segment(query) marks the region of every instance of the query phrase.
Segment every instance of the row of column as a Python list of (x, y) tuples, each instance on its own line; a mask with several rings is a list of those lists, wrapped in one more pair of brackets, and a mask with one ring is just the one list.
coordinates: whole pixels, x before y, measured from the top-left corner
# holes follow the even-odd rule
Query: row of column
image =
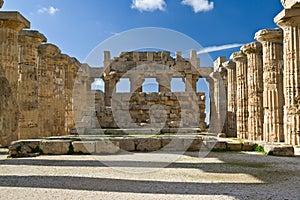
[(72, 97), (74, 81), (80, 64), (77, 60), (61, 53), (57, 46), (50, 44), (41, 44), (47, 41), (44, 35), (36, 31), (26, 30), (21, 30), (24, 28), (29, 28), (30, 24), (26, 19), (17, 12), (0, 12), (0, 64), (1, 94), (0, 101), (1, 105), (0, 116), (0, 145), (7, 146), (13, 141), (19, 139), (36, 138), (41, 137), (62, 135), (68, 133), (69, 129), (74, 128), (73, 112), (72, 114), (73, 104)]
[(231, 61), (222, 64), (227, 70), (227, 95), (228, 99), (227, 104), (227, 114), (226, 133), (230, 136), (234, 136), (235, 128), (237, 137), (245, 139), (256, 140), (263, 140), (269, 142), (284, 142), (288, 144), (300, 145), (300, 42), (299, 38), (300, 34), (300, 3), (296, 1), (291, 0), (289, 1), (282, 1), (285, 8), (274, 20), (282, 29), (267, 29), (259, 31), (255, 34), (255, 39), (260, 42), (255, 42), (242, 46), (241, 51), (232, 54)]

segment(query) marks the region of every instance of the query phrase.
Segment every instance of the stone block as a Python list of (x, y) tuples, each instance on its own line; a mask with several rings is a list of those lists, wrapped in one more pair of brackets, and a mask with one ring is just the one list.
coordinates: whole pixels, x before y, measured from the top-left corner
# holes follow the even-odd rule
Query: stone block
[(204, 147), (208, 150), (221, 151), (225, 151), (227, 150), (227, 146), (226, 142), (222, 141), (203, 141)]
[(185, 142), (183, 138), (171, 137), (164, 137), (160, 140), (162, 141), (162, 146), (165, 148), (162, 150), (169, 151), (185, 151), (187, 150), (189, 146), (187, 141)]
[(68, 154), (70, 145), (71, 144), (71, 140), (43, 140), (40, 145), (40, 149), (42, 150), (45, 155), (63, 155)]
[(75, 141), (73, 142), (72, 143), (74, 152), (76, 153), (80, 153), (89, 154), (95, 153), (95, 142), (93, 141)]
[(157, 138), (139, 138), (138, 140), (137, 138), (135, 142), (136, 146), (136, 150), (138, 151), (142, 151), (147, 152), (156, 151), (160, 149), (161, 149), (162, 145), (161, 140)]
[(227, 143), (227, 150), (232, 151), (241, 151), (242, 149), (242, 143), (239, 142), (229, 141)]
[(294, 147), (290, 145), (278, 145), (266, 144), (262, 147), (264, 147), (264, 151), (265, 151), (267, 155), (282, 156), (294, 156)]
[(255, 147), (255, 144), (252, 142), (244, 142), (242, 146), (242, 151), (253, 151)]
[(96, 153), (99, 154), (114, 154), (118, 153), (120, 149), (119, 146), (119, 142), (106, 140), (101, 140), (103, 141), (97, 141), (96, 144)]
[(188, 150), (186, 151), (198, 151), (200, 150), (203, 143), (202, 144), (202, 139), (200, 138), (195, 138), (193, 139), (184, 139), (184, 146), (189, 148), (186, 149)]
[(119, 142), (119, 146), (120, 150), (129, 151), (131, 152), (136, 150), (135, 147), (135, 142), (134, 138), (124, 138), (120, 139), (113, 139), (113, 141)]

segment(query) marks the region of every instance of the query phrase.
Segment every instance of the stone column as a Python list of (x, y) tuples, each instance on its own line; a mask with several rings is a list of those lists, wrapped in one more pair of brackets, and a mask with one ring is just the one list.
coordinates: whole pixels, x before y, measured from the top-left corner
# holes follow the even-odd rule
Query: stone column
[(263, 44), (263, 83), (264, 87), (263, 98), (264, 116), (263, 137), (264, 141), (271, 142), (284, 142), (283, 123), (283, 108), (284, 104), (283, 85), (283, 33), (282, 29), (266, 29), (260, 31), (256, 33), (255, 38), (257, 40)]
[(156, 79), (159, 85), (159, 92), (170, 92), (171, 90), (171, 78), (167, 75), (161, 75), (156, 78)]
[(80, 64), (80, 62), (75, 58), (70, 58), (69, 61), (67, 68), (65, 71), (65, 94), (66, 108), (66, 112), (65, 129), (69, 134), (70, 130), (75, 128), (75, 124), (73, 108), (74, 105), (73, 100), (73, 90), (77, 74)]
[(0, 12), (0, 77), (1, 81), (0, 112), (0, 145), (7, 146), (13, 141), (18, 139), (18, 106), (16, 101), (17, 97), (18, 75), (18, 37), (19, 31), (23, 28), (30, 28), (30, 22), (17, 12)]
[(56, 117), (54, 99), (55, 91), (56, 87), (55, 82), (55, 64), (54, 57), (58, 54), (60, 54), (60, 51), (58, 47), (52, 44), (43, 44), (39, 46), (39, 60), (38, 71), (39, 81), (38, 97), (40, 109), (39, 110), (39, 125), (38, 123), (40, 133), (40, 137), (46, 137), (53, 136), (54, 129)]
[(134, 77), (132, 75), (130, 78), (130, 88), (131, 86), (130, 92), (134, 93), (135, 92), (142, 92), (142, 84), (143, 84), (145, 80), (144, 77), (138, 75)]
[(65, 71), (68, 67), (69, 59), (71, 58), (67, 55), (63, 54), (57, 54), (54, 58), (54, 86), (53, 107), (54, 117), (55, 115), (54, 122), (53, 135), (55, 136), (59, 136), (67, 134), (65, 130), (66, 105), (67, 105), (66, 101), (65, 100)]
[(236, 65), (233, 61), (229, 61), (222, 64), (227, 70), (227, 117), (227, 134), (226, 132), (227, 137), (237, 137), (236, 110), (237, 110), (236, 99), (236, 92), (237, 88), (236, 81)]
[(258, 42), (255, 42), (242, 46), (241, 50), (247, 55), (248, 61), (247, 81), (248, 85), (248, 114), (249, 112), (248, 121), (248, 139), (253, 140), (263, 140), (263, 120), (264, 116), (263, 111), (263, 73), (262, 50), (262, 45)]
[(18, 88), (17, 101), (19, 105), (19, 139), (30, 139), (39, 137), (38, 118), (38, 112), (39, 107), (38, 98), (38, 48), (41, 43), (47, 41), (44, 35), (40, 34), (38, 31), (34, 31), (22, 30), (19, 35), (19, 75)]
[(247, 76), (247, 57), (244, 53), (240, 52), (236, 52), (231, 55), (231, 59), (235, 62), (236, 62), (236, 81), (237, 85), (236, 96), (236, 100), (237, 109), (236, 113), (237, 129), (237, 137), (243, 139), (247, 139), (248, 137), (248, 97)]
[(284, 33), (284, 94), (285, 98), (284, 119), (284, 127), (285, 143), (296, 145), (300, 145), (300, 49), (300, 42), (299, 38), (300, 32), (300, 8), (292, 8), (295, 7), (299, 7), (300, 3), (295, 1), (282, 1), (286, 9), (276, 16), (274, 21), (283, 29)]

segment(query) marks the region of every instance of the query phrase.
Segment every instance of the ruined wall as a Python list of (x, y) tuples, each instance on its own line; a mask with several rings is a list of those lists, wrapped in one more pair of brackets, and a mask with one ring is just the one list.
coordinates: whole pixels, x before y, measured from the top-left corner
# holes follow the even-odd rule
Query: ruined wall
[(123, 93), (117, 93), (113, 95), (112, 107), (105, 107), (101, 100), (104, 100), (104, 94), (98, 90), (96, 97), (97, 97), (96, 105), (97, 115), (101, 127), (103, 128), (107, 127), (112, 128), (122, 127), (131, 128), (151, 125), (151, 127), (171, 128), (186, 127), (196, 127), (201, 129), (201, 131), (205, 131), (206, 125), (205, 120), (206, 116), (205, 111), (205, 93), (197, 93), (196, 95), (188, 93), (173, 93), (169, 92), (161, 93), (148, 93), (142, 92), (129, 94)]

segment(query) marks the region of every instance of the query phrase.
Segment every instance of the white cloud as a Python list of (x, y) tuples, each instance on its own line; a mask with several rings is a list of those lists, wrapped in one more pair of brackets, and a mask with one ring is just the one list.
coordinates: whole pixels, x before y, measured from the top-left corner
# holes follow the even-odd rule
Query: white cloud
[(182, 0), (182, 2), (181, 2), (183, 5), (187, 5), (192, 7), (195, 13), (209, 11), (213, 9), (214, 8), (214, 4), (213, 2), (209, 2), (209, 0)]
[(244, 44), (225, 44), (227, 45), (216, 46), (206, 47), (198, 51), (197, 54), (201, 54), (206, 53), (219, 51), (223, 50), (230, 49), (242, 46)]
[(145, 11), (149, 11), (151, 12), (157, 10), (165, 11), (166, 4), (165, 0), (132, 0), (132, 4), (131, 7), (132, 9), (136, 9), (140, 11), (141, 12)]
[(40, 14), (46, 13), (50, 15), (54, 15), (60, 10), (58, 8), (51, 6), (47, 7), (49, 8), (45, 7), (41, 8), (38, 10), (38, 13), (42, 13)]

